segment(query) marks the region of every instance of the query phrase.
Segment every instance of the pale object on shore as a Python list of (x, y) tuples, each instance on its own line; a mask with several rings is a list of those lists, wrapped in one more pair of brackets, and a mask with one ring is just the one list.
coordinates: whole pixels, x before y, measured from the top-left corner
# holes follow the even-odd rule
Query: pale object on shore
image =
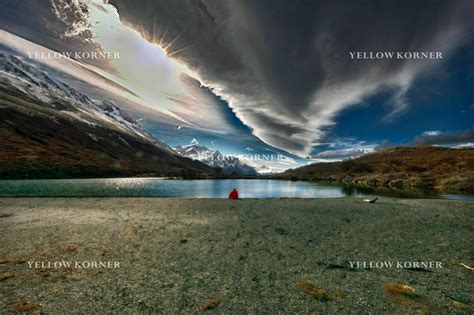
[(465, 268), (470, 270), (474, 270), (474, 267), (470, 266), (466, 264), (462, 261), (458, 259), (454, 259), (452, 258), (447, 260), (449, 261), (449, 262), (456, 265), (459, 265)]
[(460, 263), (458, 264), (468, 269), (473, 270), (474, 270), (474, 268), (463, 263)]
[(377, 197), (373, 199), (364, 199), (363, 201), (367, 203), (374, 203), (380, 198)]

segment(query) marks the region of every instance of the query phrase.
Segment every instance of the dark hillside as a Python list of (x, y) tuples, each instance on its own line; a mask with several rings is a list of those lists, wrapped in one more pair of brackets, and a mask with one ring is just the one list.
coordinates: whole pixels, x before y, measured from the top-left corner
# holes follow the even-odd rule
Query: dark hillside
[(324, 180), (335, 181), (363, 186), (384, 187), (403, 189), (411, 188), (424, 189), (432, 189), (443, 191), (465, 193), (474, 193), (474, 149), (457, 149), (428, 146), (414, 146), (412, 147), (401, 147), (391, 148), (355, 159), (331, 163), (317, 163), (291, 170), (274, 176), (278, 178), (298, 180)]

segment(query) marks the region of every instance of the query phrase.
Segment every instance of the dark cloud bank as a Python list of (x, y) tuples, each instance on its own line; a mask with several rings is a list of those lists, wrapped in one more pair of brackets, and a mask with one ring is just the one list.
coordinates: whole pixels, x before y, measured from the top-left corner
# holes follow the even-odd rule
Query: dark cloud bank
[(240, 119), (251, 128), (258, 137), (269, 144), (303, 156), (309, 152), (313, 143), (323, 137), (325, 128), (330, 127), (341, 110), (359, 102), (366, 96), (384, 89), (393, 92), (392, 111), (386, 116), (390, 119), (408, 108), (404, 96), (417, 74), (443, 61), (397, 60), (350, 60), (349, 51), (441, 51), (446, 58), (471, 33), (474, 1), (240, 1), (190, 0), (186, 1), (164, 0), (113, 0), (123, 21), (167, 48), (168, 55), (185, 62), (213, 92), (227, 100)]
[(413, 142), (414, 144), (427, 145), (425, 144), (440, 145), (452, 145), (461, 144), (474, 143), (474, 129), (465, 130), (456, 132), (429, 132), (416, 136)]

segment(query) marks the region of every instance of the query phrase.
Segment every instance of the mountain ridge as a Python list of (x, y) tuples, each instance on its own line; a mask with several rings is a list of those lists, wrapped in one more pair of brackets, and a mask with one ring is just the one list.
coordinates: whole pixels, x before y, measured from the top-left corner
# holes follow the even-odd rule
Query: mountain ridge
[(140, 175), (159, 176), (204, 177), (213, 175), (216, 171), (205, 164), (179, 156), (168, 146), (150, 135), (130, 116), (125, 113), (113, 102), (105, 100), (92, 100), (87, 95), (52, 77), (40, 69), (15, 56), (0, 52), (0, 114), (3, 118), (0, 122), (0, 178), (58, 178), (81, 177), (136, 176)]

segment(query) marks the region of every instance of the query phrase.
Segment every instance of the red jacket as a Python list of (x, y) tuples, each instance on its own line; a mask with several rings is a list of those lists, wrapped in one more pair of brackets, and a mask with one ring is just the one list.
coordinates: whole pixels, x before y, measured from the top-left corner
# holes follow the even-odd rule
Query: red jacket
[(235, 189), (233, 189), (230, 193), (228, 198), (234, 200), (239, 198), (238, 193), (239, 192)]

